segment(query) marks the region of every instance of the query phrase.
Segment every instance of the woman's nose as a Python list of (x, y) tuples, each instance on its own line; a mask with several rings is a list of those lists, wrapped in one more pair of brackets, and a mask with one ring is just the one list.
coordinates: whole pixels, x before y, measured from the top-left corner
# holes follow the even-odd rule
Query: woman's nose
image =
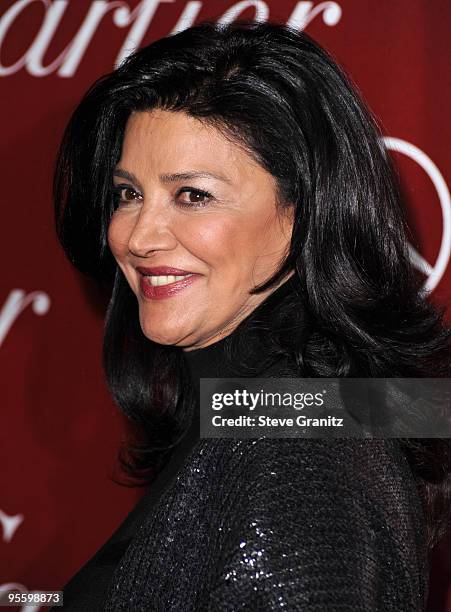
[(128, 241), (128, 248), (131, 253), (137, 256), (143, 257), (152, 252), (161, 250), (163, 251), (172, 249), (176, 246), (177, 241), (169, 225), (167, 217), (162, 213), (158, 213), (147, 211), (146, 213), (142, 210), (136, 223), (133, 228)]

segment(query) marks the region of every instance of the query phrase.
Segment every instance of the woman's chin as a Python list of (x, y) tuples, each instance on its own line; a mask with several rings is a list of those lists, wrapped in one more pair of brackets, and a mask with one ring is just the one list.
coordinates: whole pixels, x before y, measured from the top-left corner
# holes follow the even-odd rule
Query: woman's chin
[(183, 342), (184, 338), (186, 337), (186, 333), (181, 329), (176, 328), (167, 329), (160, 327), (158, 328), (154, 325), (149, 326), (145, 326), (141, 325), (142, 330), (145, 336), (150, 340), (156, 343), (164, 345), (178, 345)]

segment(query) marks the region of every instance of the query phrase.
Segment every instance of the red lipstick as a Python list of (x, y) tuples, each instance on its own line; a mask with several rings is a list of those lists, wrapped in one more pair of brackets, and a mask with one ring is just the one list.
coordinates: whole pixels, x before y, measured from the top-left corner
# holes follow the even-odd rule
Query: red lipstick
[(139, 266), (135, 269), (139, 272), (144, 275), (176, 275), (193, 274), (193, 272), (188, 270), (184, 270), (168, 266), (145, 267)]
[[(180, 269), (167, 266), (145, 267), (140, 266), (135, 269), (141, 274), (140, 283), (140, 289), (142, 296), (148, 299), (161, 299), (168, 298), (176, 294), (193, 284), (196, 280), (200, 278), (200, 274)], [(164, 285), (152, 286), (148, 277), (153, 276), (159, 276), (161, 275), (185, 276), (185, 278)]]

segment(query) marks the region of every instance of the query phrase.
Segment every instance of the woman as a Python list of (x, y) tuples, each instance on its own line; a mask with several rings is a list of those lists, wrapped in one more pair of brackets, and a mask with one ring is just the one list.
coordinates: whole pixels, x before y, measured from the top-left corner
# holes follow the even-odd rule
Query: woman
[(244, 21), (227, 26), (206, 22), (143, 47), (93, 86), (77, 108), (66, 130), (56, 170), (55, 195), (58, 237), (70, 259), (82, 272), (114, 282), (105, 327), (104, 368), (113, 399), (136, 427), (136, 438), (121, 459), (127, 471), (151, 486), (118, 531), (65, 588), (65, 608), (77, 610), (367, 610), (390, 611), (425, 610), (427, 594), (428, 552), (445, 532), (449, 521), (450, 483), (449, 443), (445, 440), (351, 439), (199, 439), (199, 378), (225, 376), (394, 377), (450, 376), (450, 330), (425, 298), (408, 258), (406, 228), (393, 171), (373, 120), (334, 61), (305, 34), (280, 25)]

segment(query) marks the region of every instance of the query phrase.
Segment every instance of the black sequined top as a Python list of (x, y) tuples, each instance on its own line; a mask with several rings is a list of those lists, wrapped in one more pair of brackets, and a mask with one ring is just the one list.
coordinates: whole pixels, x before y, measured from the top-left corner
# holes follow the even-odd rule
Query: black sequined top
[[(198, 414), (172, 458), (120, 528), (64, 589), (65, 610), (85, 610), (179, 612), (271, 611), (278, 610), (310, 612), (423, 612), (426, 607), (428, 572), (424, 518), (414, 478), (397, 439), (199, 439)], [(205, 348), (184, 353), (196, 385), (201, 377), (225, 376), (228, 372), (225, 353), (229, 342), (225, 338)], [(295, 364), (280, 360), (269, 365), (265, 362), (265, 339), (250, 330), (242, 354), (251, 348), (256, 361), (266, 365), (258, 371), (265, 376), (298, 375)], [(279, 307), (293, 287), (289, 280), (266, 300), (265, 308)]]

